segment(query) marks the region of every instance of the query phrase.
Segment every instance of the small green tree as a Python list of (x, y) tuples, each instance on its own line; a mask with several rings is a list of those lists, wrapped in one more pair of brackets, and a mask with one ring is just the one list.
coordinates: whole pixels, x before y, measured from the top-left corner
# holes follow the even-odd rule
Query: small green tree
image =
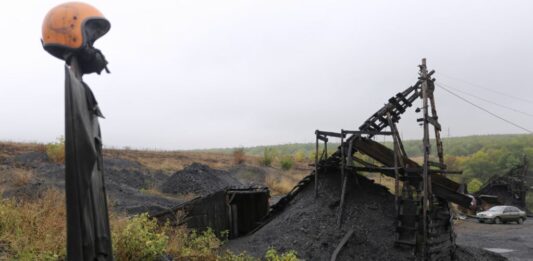
[(301, 150), (299, 150), (294, 153), (294, 160), (297, 162), (301, 162), (305, 160), (306, 156), (306, 155), (305, 151)]
[(474, 178), (467, 184), (468, 192), (476, 192), (480, 189), (483, 184), (479, 179), (475, 178)]
[(282, 169), (284, 170), (288, 170), (292, 168), (294, 163), (292, 157), (289, 155), (284, 155), (280, 160), (280, 164)]
[(265, 147), (263, 152), (263, 156), (260, 162), (262, 166), (271, 166), (276, 154), (276, 152), (273, 148), (269, 147)]
[(60, 136), (55, 143), (50, 143), (46, 145), (46, 153), (49, 159), (54, 162), (57, 163), (64, 163), (65, 157), (65, 140), (64, 136)]

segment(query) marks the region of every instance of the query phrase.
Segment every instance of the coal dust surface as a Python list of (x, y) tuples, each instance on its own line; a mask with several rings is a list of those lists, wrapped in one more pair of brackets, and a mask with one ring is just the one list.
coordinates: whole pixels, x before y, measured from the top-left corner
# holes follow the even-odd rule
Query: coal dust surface
[(206, 165), (198, 163), (194, 163), (181, 170), (176, 172), (167, 179), (159, 186), (159, 190), (164, 193), (173, 194), (193, 194), (199, 196), (206, 195), (230, 187), (239, 187), (243, 185), (227, 171), (221, 170), (213, 169)]
[[(246, 252), (257, 257), (263, 256), (267, 249), (272, 247), (280, 251), (296, 250), (299, 258), (306, 260), (330, 260), (332, 254), (342, 239), (348, 231), (354, 230), (353, 234), (338, 254), (337, 260), (413, 260), (413, 254), (408, 250), (404, 250), (394, 247), (395, 233), (395, 221), (394, 196), (384, 187), (363, 176), (351, 176), (348, 183), (342, 226), (338, 228), (337, 221), (340, 200), (341, 182), (340, 175), (333, 173), (319, 176), (319, 196), (315, 199), (313, 182), (306, 185), (288, 204), (284, 211), (276, 216), (269, 222), (253, 234), (228, 242), (225, 247), (234, 252)], [(481, 249), (461, 248), (458, 252), (457, 260), (506, 260)]]

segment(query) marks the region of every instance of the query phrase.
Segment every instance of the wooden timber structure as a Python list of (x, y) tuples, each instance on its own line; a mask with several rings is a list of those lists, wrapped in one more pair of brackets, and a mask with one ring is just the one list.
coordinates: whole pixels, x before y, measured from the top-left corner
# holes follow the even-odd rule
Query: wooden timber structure
[(236, 188), (227, 188), (183, 203), (166, 210), (150, 215), (151, 218), (156, 218), (159, 222), (163, 224), (167, 222), (174, 226), (185, 225), (190, 228), (200, 231), (211, 229), (219, 236), (224, 237), (223, 233), (227, 232), (230, 239), (245, 235), (256, 229), (262, 223), (269, 210), (269, 204), (270, 192), (268, 188), (262, 187)]
[[(358, 130), (343, 130), (335, 132), (316, 130), (316, 153), (313, 172), (302, 180), (297, 186), (276, 204), (271, 207), (270, 218), (282, 211), (291, 199), (305, 186), (314, 180), (315, 197), (320, 197), (319, 175), (325, 175), (328, 171), (336, 170), (340, 172), (342, 188), (337, 218), (338, 227), (342, 226), (342, 219), (347, 182), (347, 178), (356, 178), (361, 172), (375, 172), (384, 174), (395, 179), (394, 193), (397, 220), (396, 247), (411, 249), (418, 260), (452, 260), (455, 252), (455, 238), (448, 203), (452, 202), (466, 208), (473, 207), (472, 197), (459, 193), (461, 185), (445, 177), (449, 174), (460, 174), (460, 172), (447, 170), (444, 160), (444, 153), (440, 135), (441, 127), (438, 120), (434, 96), (434, 71), (428, 72), (425, 58), (421, 62), (418, 81), (412, 86), (390, 98), (387, 103), (360, 126)], [(422, 107), (415, 110), (422, 113), (422, 117), (417, 120), (423, 127), (424, 160), (422, 166), (407, 156), (396, 125), (403, 114), (418, 98), (422, 99)], [(438, 162), (430, 161), (430, 126), (433, 126), (436, 149)], [(372, 139), (378, 135), (391, 136), (393, 141), (392, 149)], [(340, 139), (340, 146), (328, 156), (327, 144), (331, 138)], [(319, 152), (319, 141), (324, 143), (324, 150)]]
[[(215, 193), (192, 201), (152, 216), (162, 220), (174, 219), (179, 211), (185, 214), (184, 222), (194, 228), (216, 227), (216, 231), (229, 230), (232, 238), (256, 231), (282, 211), (299, 192), (314, 181), (314, 197), (320, 197), (320, 185), (318, 177), (334, 171), (340, 173), (341, 191), (337, 216), (337, 224), (340, 228), (343, 224), (343, 210), (345, 206), (345, 196), (348, 189), (348, 178), (354, 178), (357, 186), (357, 176), (364, 172), (381, 173), (395, 179), (394, 189), (396, 218), (396, 247), (408, 249), (417, 260), (453, 260), (455, 253), (455, 236), (452, 225), (449, 203), (453, 202), (465, 208), (475, 208), (475, 202), (471, 196), (461, 193), (462, 186), (445, 176), (452, 174), (460, 174), (460, 172), (448, 170), (444, 162), (444, 152), (440, 136), (441, 127), (438, 120), (434, 96), (434, 71), (429, 71), (423, 58), (416, 83), (389, 99), (387, 103), (362, 124), (357, 130), (341, 130), (337, 132), (316, 130), (316, 149), (314, 169), (311, 174), (305, 177), (286, 195), (268, 209), (268, 189), (232, 189)], [(422, 107), (415, 110), (422, 113), (422, 117), (417, 120), (423, 127), (423, 137), (424, 159), (422, 164), (413, 161), (406, 153), (396, 125), (407, 110), (418, 99), (422, 99)], [(437, 161), (430, 161), (430, 129), (433, 125)], [(374, 136), (384, 135), (392, 137), (392, 149), (373, 140)], [(340, 146), (329, 155), (327, 144), (331, 138), (340, 139)], [(347, 233), (333, 254), (333, 259), (353, 233)], [(323, 151), (319, 152), (319, 141), (324, 143)]]

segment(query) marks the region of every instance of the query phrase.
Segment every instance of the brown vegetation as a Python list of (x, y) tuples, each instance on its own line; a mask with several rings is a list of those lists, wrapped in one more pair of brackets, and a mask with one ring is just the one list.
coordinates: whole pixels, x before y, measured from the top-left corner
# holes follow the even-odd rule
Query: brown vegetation
[(223, 169), (229, 169), (233, 164), (233, 155), (225, 153), (205, 152), (179, 151), (160, 151), (138, 150), (130, 150), (104, 149), (104, 157), (108, 156), (111, 157), (118, 157), (139, 162), (146, 167), (153, 170), (159, 170), (167, 172), (174, 172), (182, 169), (186, 166), (196, 162), (199, 163), (205, 164), (212, 168)]
[(4, 200), (0, 205), (0, 242), (4, 243), (7, 250), (4, 254), (4, 258), (22, 260), (38, 260), (57, 259), (65, 256), (65, 249), (64, 242), (66, 242), (65, 221), (66, 215), (63, 194), (53, 190), (44, 193), (41, 198), (30, 202), (24, 201), (18, 202), (15, 200)]
[(47, 155), (50, 160), (56, 163), (60, 164), (64, 163), (65, 157), (65, 141), (64, 137), (59, 137), (55, 143), (50, 143), (46, 145), (45, 150)]
[[(47, 190), (39, 199), (32, 201), (18, 201), (14, 199), (0, 201), (0, 260), (64, 260), (66, 256), (66, 216), (64, 194), (55, 190)], [(173, 227), (166, 225), (160, 226), (156, 220), (150, 220), (146, 213), (129, 218), (111, 212), (110, 218), (114, 256), (116, 260), (159, 260), (163, 254), (178, 260), (259, 260), (245, 254), (235, 255), (229, 252), (223, 252), (220, 248), (224, 241), (216, 237), (213, 231), (209, 230), (202, 232), (191, 231), (184, 227)], [(276, 260), (285, 261), (296, 260), (296, 255), (292, 252), (278, 254), (270, 250), (266, 255), (266, 260)]]
[(244, 148), (238, 148), (233, 151), (234, 164), (239, 165), (246, 163), (245, 156)]
[(293, 177), (283, 176), (275, 177), (271, 175), (267, 175), (265, 179), (265, 182), (267, 186), (271, 190), (271, 194), (274, 195), (282, 195), (287, 193), (292, 190), (292, 189), (297, 183), (297, 179), (291, 178)]
[(25, 186), (25, 185), (29, 184), (32, 179), (34, 178), (34, 174), (31, 170), (21, 169), (13, 169), (6, 175), (11, 175), (12, 180), (12, 184), (17, 187)]

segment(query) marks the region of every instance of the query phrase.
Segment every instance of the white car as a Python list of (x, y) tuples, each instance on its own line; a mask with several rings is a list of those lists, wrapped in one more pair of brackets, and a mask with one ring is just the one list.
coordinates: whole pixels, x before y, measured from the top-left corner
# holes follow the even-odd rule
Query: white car
[(498, 224), (510, 222), (516, 222), (521, 225), (527, 218), (526, 213), (517, 208), (513, 206), (494, 206), (488, 210), (480, 212), (475, 215), (480, 223), (494, 223)]

